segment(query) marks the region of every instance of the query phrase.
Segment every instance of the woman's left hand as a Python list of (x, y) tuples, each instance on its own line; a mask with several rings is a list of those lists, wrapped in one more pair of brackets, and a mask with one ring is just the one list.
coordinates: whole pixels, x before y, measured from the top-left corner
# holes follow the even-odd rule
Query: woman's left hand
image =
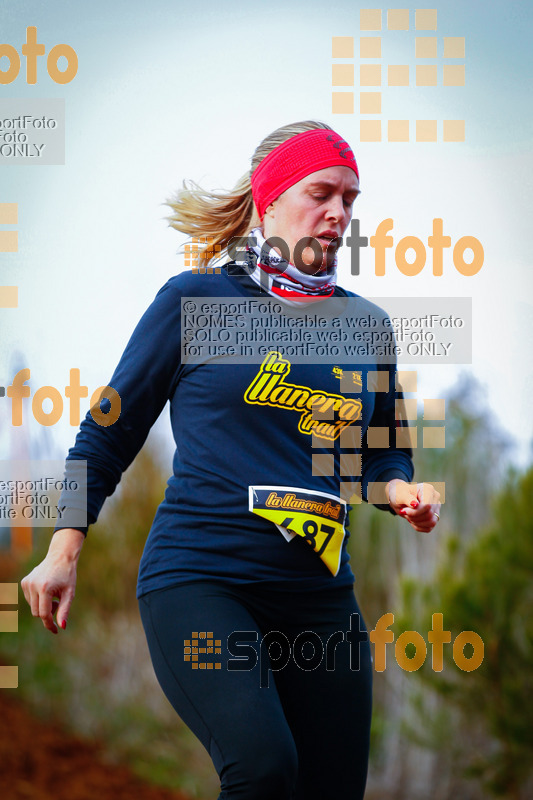
[(394, 479), (387, 484), (385, 491), (391, 508), (400, 516), (404, 517), (415, 530), (422, 532), (430, 532), (439, 521), (441, 505), (439, 492), (429, 483), (410, 484), (400, 479)]

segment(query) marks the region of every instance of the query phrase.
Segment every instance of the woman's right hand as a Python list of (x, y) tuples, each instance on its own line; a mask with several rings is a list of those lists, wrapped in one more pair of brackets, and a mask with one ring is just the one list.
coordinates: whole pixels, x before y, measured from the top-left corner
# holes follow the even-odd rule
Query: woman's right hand
[[(75, 594), (77, 562), (85, 536), (81, 531), (71, 528), (66, 528), (55, 532), (51, 540), (47, 555), (21, 582), (21, 587), (34, 617), (40, 617), (45, 627), (54, 634), (58, 634), (58, 624), (62, 629), (66, 628), (68, 614)], [(56, 614), (57, 626), (54, 620), (54, 614)]]

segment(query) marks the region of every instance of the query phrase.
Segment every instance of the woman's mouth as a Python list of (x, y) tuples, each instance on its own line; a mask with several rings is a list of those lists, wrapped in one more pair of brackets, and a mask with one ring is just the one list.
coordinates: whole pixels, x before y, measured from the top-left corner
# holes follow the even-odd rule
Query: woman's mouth
[(339, 247), (342, 242), (342, 238), (332, 231), (327, 231), (320, 234), (316, 237), (319, 241), (324, 243), (329, 246), (330, 245), (335, 244)]

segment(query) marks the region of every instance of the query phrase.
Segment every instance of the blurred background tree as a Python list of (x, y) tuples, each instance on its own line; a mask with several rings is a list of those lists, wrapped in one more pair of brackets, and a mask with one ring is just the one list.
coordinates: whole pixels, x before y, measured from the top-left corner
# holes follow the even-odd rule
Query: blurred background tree
[[(533, 762), (533, 731), (530, 702), (533, 697), (533, 521), (530, 508), (533, 497), (533, 467), (523, 474), (511, 473), (492, 504), (492, 520), (475, 538), (465, 542), (458, 533), (449, 536), (447, 552), (432, 582), (404, 581), (404, 611), (398, 625), (402, 629), (427, 630), (431, 628), (430, 609), (439, 609), (444, 615), (445, 629), (451, 629), (452, 642), (461, 631), (475, 631), (484, 642), (484, 660), (479, 668), (469, 673), (461, 673), (454, 662), (451, 645), (445, 646), (445, 666), (442, 674), (433, 672), (428, 659), (419, 677), (449, 704), (459, 709), (467, 729), (475, 733), (475, 737), (464, 737), (462, 761), (468, 774), (480, 777), (486, 790), (495, 795), (518, 799), (532, 796)], [(430, 740), (433, 719), (425, 717)], [(471, 647), (465, 646), (464, 654), (469, 659)]]
[[(447, 570), (464, 569), (468, 543), (475, 544), (493, 517), (491, 498), (500, 491), (507, 473), (512, 443), (496, 424), (483, 400), (483, 388), (465, 372), (446, 398), (446, 447), (441, 449), (419, 447), (414, 450), (415, 480), (446, 483), (440, 523), (430, 535), (415, 532), (402, 520), (364, 504), (353, 508), (349, 545), (352, 567), (356, 576), (356, 594), (369, 631), (384, 613), (394, 612), (396, 636), (404, 630), (417, 630), (427, 639), (432, 613), (445, 612), (445, 622), (452, 621), (452, 609), (447, 613), (445, 598), (437, 591), (431, 593), (427, 587), (441, 586), (439, 569), (454, 554), (453, 564)], [(479, 745), (490, 760), (496, 744), (484, 735), (485, 722), (478, 722), (458, 702), (450, 708), (446, 694), (447, 676), (459, 670), (453, 662), (440, 674), (431, 673), (442, 690), (438, 692), (419, 679), (418, 673), (405, 673), (396, 664), (391, 644), (386, 671), (374, 674), (374, 711), (372, 729), (372, 756), (367, 797), (372, 798), (426, 798), (429, 785), (434, 799), (458, 796), (476, 800), (487, 797), (486, 784), (466, 780), (476, 772), (464, 754)], [(460, 672), (457, 681), (467, 696), (471, 685), (471, 675)], [(453, 629), (478, 631), (483, 638), (483, 625), (467, 627), (462, 620)], [(526, 684), (517, 672), (516, 683), (519, 696)], [(419, 444), (424, 420), (419, 412), (417, 423)], [(515, 575), (509, 574), (511, 589)]]

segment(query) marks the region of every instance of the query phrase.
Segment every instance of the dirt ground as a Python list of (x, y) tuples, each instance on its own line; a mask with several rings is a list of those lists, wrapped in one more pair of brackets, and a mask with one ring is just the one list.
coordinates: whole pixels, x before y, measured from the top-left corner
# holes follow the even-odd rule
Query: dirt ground
[(107, 764), (102, 760), (103, 748), (68, 735), (59, 728), (34, 718), (13, 696), (8, 690), (0, 691), (0, 796), (5, 800), (119, 800), (191, 800), (184, 794), (148, 785), (136, 776), (126, 767)]

